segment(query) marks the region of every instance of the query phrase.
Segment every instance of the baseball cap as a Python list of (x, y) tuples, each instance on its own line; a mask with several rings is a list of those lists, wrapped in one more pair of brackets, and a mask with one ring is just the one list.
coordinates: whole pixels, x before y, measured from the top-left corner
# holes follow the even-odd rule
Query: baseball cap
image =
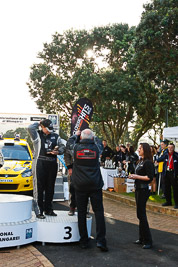
[(43, 119), (45, 120), (42, 120), (40, 124), (44, 126), (46, 128), (48, 128), (46, 129), (50, 132), (53, 132), (53, 126), (52, 121), (48, 119)]

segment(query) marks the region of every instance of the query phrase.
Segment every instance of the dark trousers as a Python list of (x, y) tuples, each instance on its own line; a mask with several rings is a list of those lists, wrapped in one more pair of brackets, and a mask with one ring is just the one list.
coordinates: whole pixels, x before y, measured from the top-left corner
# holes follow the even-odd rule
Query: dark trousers
[[(38, 160), (37, 165), (37, 179), (38, 199), (38, 205), (41, 213), (43, 213), (44, 209), (47, 213), (48, 212), (52, 210), (52, 202), (54, 193), (54, 189), (57, 172), (57, 162), (55, 161), (50, 161)], [(45, 199), (42, 198), (44, 198), (43, 194), (44, 194), (45, 191)]]
[(88, 240), (88, 235), (86, 223), (86, 219), (87, 209), (88, 199), (90, 198), (92, 208), (95, 215), (96, 225), (96, 241), (101, 243), (106, 246), (106, 238), (105, 240), (106, 230), (105, 225), (104, 212), (102, 194), (102, 189), (99, 190), (91, 192), (86, 192), (76, 191), (76, 195), (75, 193), (76, 198), (78, 213), (78, 223), (80, 238), (80, 242), (83, 243), (87, 243), (89, 239)]
[[(70, 199), (70, 203), (69, 204), (71, 209), (75, 209), (76, 207), (76, 202), (75, 193), (75, 189), (71, 180), (69, 182), (69, 187)], [(71, 178), (72, 177), (68, 178), (71, 179)]]
[(136, 203), (137, 211), (137, 217), (139, 220), (139, 240), (143, 242), (143, 244), (148, 244), (152, 245), (152, 239), (148, 223), (146, 213), (146, 203), (149, 197), (150, 193), (150, 191), (149, 190), (144, 188), (145, 189), (139, 188), (141, 189), (136, 189), (135, 194)]
[(170, 203), (172, 202), (171, 199), (171, 185), (173, 189), (173, 195), (175, 203), (175, 205), (178, 205), (178, 180), (176, 179), (175, 179), (174, 175), (174, 171), (168, 172), (170, 171), (166, 171), (166, 174), (164, 178), (165, 182), (165, 193), (166, 201)]

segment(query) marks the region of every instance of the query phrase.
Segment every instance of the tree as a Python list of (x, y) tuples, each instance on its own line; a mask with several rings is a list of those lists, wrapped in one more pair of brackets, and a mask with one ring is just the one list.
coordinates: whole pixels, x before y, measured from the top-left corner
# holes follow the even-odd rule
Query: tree
[(130, 28), (125, 24), (114, 24), (116, 25), (94, 28), (91, 32), (83, 31), (66, 31), (63, 35), (56, 33), (53, 37), (51, 44), (44, 44), (43, 52), (39, 53), (39, 57), (43, 62), (39, 64), (34, 64), (31, 69), (30, 80), (28, 84), (31, 94), (36, 100), (38, 107), (41, 111), (52, 112), (60, 112), (62, 115), (62, 123), (64, 127), (66, 120), (69, 120), (73, 105), (78, 98), (86, 96), (92, 101), (94, 108), (93, 122), (95, 130), (101, 134), (113, 146), (118, 143), (122, 136), (128, 128), (128, 123), (133, 119), (134, 111), (134, 107), (138, 106), (138, 96), (140, 88), (139, 84), (135, 78), (127, 69), (127, 62), (131, 59), (133, 50), (130, 49), (134, 36), (135, 28)]
[(136, 35), (134, 43), (135, 53), (134, 58), (137, 74), (144, 83), (154, 85), (154, 92), (158, 106), (161, 111), (159, 118), (161, 122), (165, 121), (165, 112), (168, 108), (169, 114), (169, 125), (172, 126), (177, 125), (178, 121), (177, 116), (177, 102), (178, 92), (177, 88), (178, 56), (178, 52), (177, 47), (178, 43), (177, 39), (178, 19), (178, 8), (176, 0), (153, 0), (151, 3), (144, 5), (145, 9), (142, 15), (141, 20), (136, 30)]

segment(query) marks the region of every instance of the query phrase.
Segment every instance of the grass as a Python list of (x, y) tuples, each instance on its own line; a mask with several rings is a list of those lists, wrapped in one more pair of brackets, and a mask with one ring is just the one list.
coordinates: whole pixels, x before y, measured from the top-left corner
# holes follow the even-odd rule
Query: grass
[[(160, 199), (160, 196), (162, 196), (162, 192), (160, 190), (160, 195), (159, 196), (157, 195), (150, 195), (149, 200), (150, 201), (154, 203), (159, 203), (161, 204), (167, 201), (164, 199)], [(133, 192), (129, 193), (119, 193), (119, 194), (127, 196), (134, 197), (135, 199), (135, 193)], [(174, 200), (172, 195), (172, 203), (174, 203)]]

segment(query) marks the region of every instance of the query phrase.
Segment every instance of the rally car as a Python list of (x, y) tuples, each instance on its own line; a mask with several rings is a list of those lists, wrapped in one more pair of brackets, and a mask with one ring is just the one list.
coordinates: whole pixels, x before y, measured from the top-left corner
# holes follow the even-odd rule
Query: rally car
[(30, 147), (26, 141), (25, 139), (15, 140), (12, 138), (5, 138), (2, 140), (0, 140), (0, 148), (2, 152), (4, 159), (4, 163), (2, 167), (0, 169), (0, 193), (4, 192), (7, 193), (11, 192), (16, 193), (27, 193), (31, 194), (33, 189), (32, 165), (33, 156)]

